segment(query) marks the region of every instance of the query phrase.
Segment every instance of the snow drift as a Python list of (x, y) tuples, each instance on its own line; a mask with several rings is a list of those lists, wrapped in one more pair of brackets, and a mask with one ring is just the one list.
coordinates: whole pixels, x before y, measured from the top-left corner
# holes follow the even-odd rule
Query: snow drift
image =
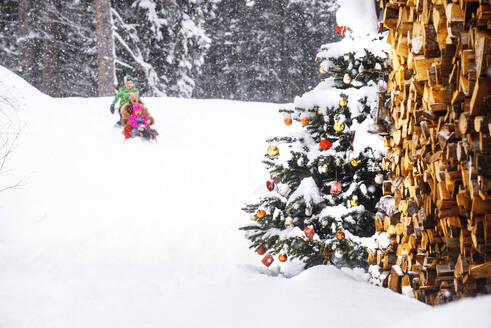
[(252, 253), (238, 228), (247, 219), (240, 209), (250, 192), (265, 179), (261, 163), (267, 136), (284, 134), (281, 118), (272, 104), (165, 98), (143, 98), (156, 120), (160, 136), (158, 142), (124, 141), (121, 131), (112, 127), (116, 119), (109, 112), (110, 98), (79, 98), (55, 99), (44, 96), (13, 75), (1, 74), (0, 83), (18, 92), (5, 94), (5, 88), (0, 87), (2, 97), (9, 96), (15, 104), (25, 104), (17, 114), (24, 127), (1, 178), (2, 185), (21, 181), (23, 186), (0, 193), (0, 327), (7, 327), (198, 327), (296, 327), (307, 323), (312, 326), (331, 324), (346, 327), (378, 327), (382, 324), (399, 323), (410, 314), (457, 327), (461, 311), (473, 310), (473, 316), (465, 316), (469, 325), (485, 326), (491, 297), (467, 300), (444, 307), (432, 308), (416, 301), (366, 283), (366, 274), (356, 270), (341, 270), (331, 267), (315, 267), (291, 279), (283, 277), (295, 275), (295, 267), (275, 263), (268, 269), (260, 264), (258, 256)]

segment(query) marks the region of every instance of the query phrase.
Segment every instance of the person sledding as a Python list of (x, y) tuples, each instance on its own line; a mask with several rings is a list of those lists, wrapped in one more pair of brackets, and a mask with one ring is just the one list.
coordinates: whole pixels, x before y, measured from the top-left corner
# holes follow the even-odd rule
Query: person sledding
[(119, 89), (110, 107), (111, 114), (114, 114), (115, 110), (115, 106), (119, 100), (119, 109), (118, 111), (120, 119), (116, 122), (116, 126), (122, 126), (122, 120), (121, 122), (122, 115), (121, 110), (129, 101), (130, 95), (139, 93), (138, 89), (133, 85), (133, 77), (127, 74), (124, 79), (125, 85)]
[(133, 114), (131, 114), (128, 120), (128, 125), (125, 129), (124, 132), (126, 139), (131, 138), (138, 136), (148, 140), (155, 139), (158, 134), (156, 130), (150, 128), (149, 119), (143, 112), (142, 104), (137, 103), (132, 106), (133, 110)]
[(134, 107), (137, 103), (138, 104), (140, 105), (144, 115), (148, 118), (149, 124), (149, 125), (153, 125), (154, 123), (154, 119), (150, 114), (148, 110), (143, 103), (137, 93), (132, 93), (129, 98), (129, 102), (120, 108), (121, 118), (121, 123), (123, 127), (127, 127), (129, 118), (134, 112)]

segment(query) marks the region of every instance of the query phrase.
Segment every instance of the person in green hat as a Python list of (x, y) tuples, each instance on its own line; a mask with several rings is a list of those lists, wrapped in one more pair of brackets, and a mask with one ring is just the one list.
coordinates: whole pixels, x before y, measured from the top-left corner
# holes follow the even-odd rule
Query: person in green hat
[[(133, 77), (127, 74), (124, 78), (125, 86), (120, 88), (117, 93), (110, 107), (110, 110), (113, 115), (115, 110), (115, 105), (118, 101), (119, 99), (119, 109), (129, 102), (130, 94), (134, 93), (139, 94), (139, 92), (137, 88), (133, 86)], [(117, 126), (121, 126), (121, 114), (120, 110), (118, 110), (119, 116), (120, 118), (116, 124)]]

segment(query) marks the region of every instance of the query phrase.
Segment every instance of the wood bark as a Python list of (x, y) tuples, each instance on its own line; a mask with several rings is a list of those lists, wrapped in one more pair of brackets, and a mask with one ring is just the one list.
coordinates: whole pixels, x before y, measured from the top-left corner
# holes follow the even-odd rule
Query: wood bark
[(62, 72), (60, 72), (60, 65), (61, 43), (62, 38), (61, 33), (61, 27), (58, 21), (58, 11), (61, 6), (61, 0), (46, 0), (43, 20), (44, 30), (46, 37), (43, 44), (43, 66), (41, 90), (50, 95), (55, 97), (60, 96), (60, 81)]
[(36, 49), (37, 45), (34, 39), (32, 38), (31, 33), (33, 22), (32, 15), (33, 5), (32, 0), (19, 0), (18, 9), (19, 20), (18, 27), (18, 39), (19, 63), (22, 70), (22, 77), (26, 79), (28, 82), (33, 83), (36, 74), (33, 63), (36, 63)]
[(109, 96), (114, 95), (115, 88), (114, 45), (111, 12), (111, 5), (110, 0), (95, 0), (96, 22), (97, 45), (98, 61), (98, 96)]

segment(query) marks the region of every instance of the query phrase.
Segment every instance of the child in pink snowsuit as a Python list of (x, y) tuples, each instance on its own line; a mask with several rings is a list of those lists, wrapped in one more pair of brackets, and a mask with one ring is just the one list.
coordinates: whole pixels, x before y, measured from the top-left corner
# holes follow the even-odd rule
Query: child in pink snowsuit
[(146, 139), (154, 139), (158, 134), (155, 130), (151, 129), (146, 115), (143, 113), (141, 105), (138, 103), (133, 105), (133, 114), (129, 117), (128, 122), (129, 126), (132, 128), (131, 133), (131, 137), (141, 136)]
[(148, 119), (147, 119), (146, 115), (143, 114), (142, 109), (140, 104), (138, 103), (133, 106), (133, 114), (129, 117), (129, 121), (128, 122), (131, 127), (140, 131), (141, 131), (146, 128), (147, 129), (151, 126), (147, 123)]

